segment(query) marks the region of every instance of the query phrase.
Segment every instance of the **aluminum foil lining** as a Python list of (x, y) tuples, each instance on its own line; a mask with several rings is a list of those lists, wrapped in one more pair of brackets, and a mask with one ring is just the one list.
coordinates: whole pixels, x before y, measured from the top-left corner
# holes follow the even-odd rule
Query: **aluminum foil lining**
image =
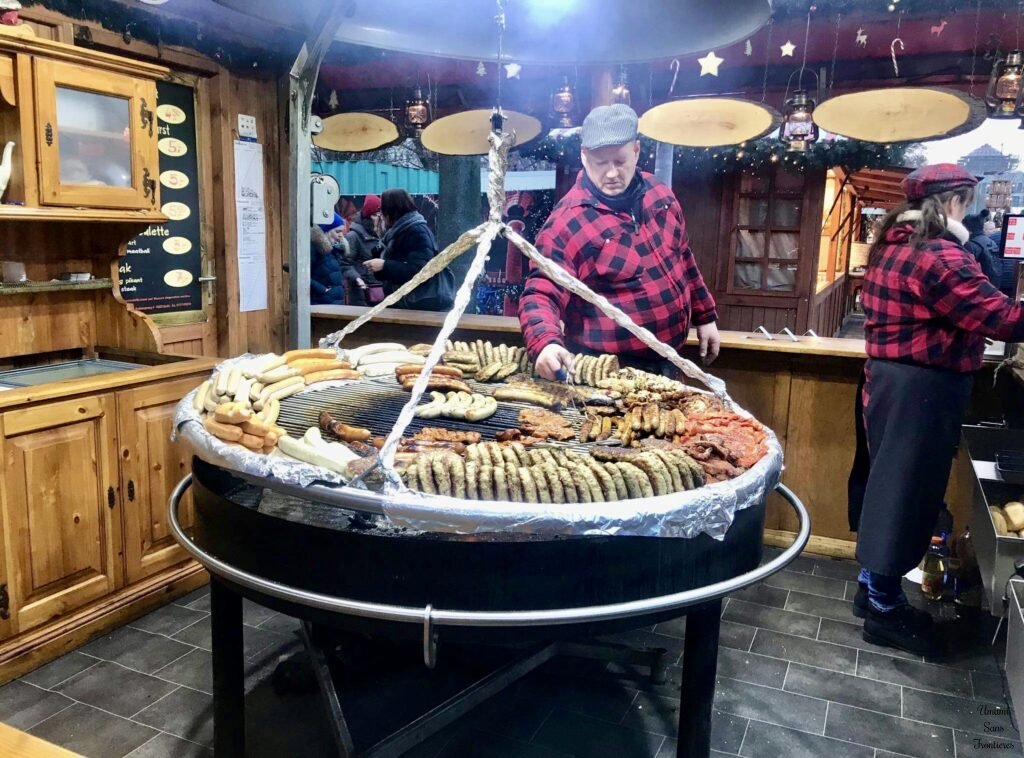
[[(403, 489), (375, 495), (393, 525), (417, 531), (462, 534), (503, 533), (526, 533), (555, 536), (615, 535), (672, 538), (693, 538), (703, 533), (721, 541), (732, 524), (736, 512), (760, 504), (778, 482), (783, 468), (783, 452), (775, 434), (768, 430), (767, 453), (756, 465), (735, 479), (665, 496), (603, 503), (549, 505), (474, 501), (419, 493)], [(200, 459), (228, 470), (266, 479), (266, 487), (274, 490), (274, 483), (303, 486), (327, 483), (329, 488), (319, 487), (315, 500), (357, 510), (368, 493), (344, 485), (340, 476), (317, 466), (300, 462), (278, 452), (268, 455), (256, 454), (240, 446), (226, 444), (205, 431), (199, 413), (192, 408), (195, 389), (179, 403), (174, 420), (175, 435)], [(218, 371), (258, 357), (247, 354), (220, 364)], [(750, 414), (732, 403), (732, 410), (749, 418)], [(337, 498), (324, 498), (325, 490), (336, 494)]]

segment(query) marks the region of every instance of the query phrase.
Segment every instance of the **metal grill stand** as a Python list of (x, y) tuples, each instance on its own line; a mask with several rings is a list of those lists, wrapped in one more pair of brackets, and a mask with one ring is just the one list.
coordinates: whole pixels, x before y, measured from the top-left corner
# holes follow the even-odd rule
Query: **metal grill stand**
[(789, 489), (780, 484), (776, 490), (793, 507), (801, 524), (795, 543), (773, 560), (749, 572), (711, 584), (663, 596), (588, 607), (516, 611), (460, 611), (390, 605), (335, 597), (265, 579), (247, 572), (205, 551), (184, 532), (177, 515), (180, 500), (193, 481), (190, 474), (177, 485), (169, 501), (169, 523), (175, 538), (211, 572), (212, 659), (214, 684), (215, 750), (219, 758), (245, 755), (244, 664), (242, 628), (242, 595), (303, 619), (303, 637), (327, 708), (340, 756), (397, 756), (432, 735), (555, 656), (563, 654), (650, 664), (655, 680), (664, 677), (664, 659), (656, 651), (636, 651), (563, 641), (543, 642), (468, 687), (363, 752), (357, 752), (328, 667), (326, 655), (311, 633), (312, 618), (324, 612), (384, 622), (414, 623), (422, 625), (424, 660), (429, 668), (436, 662), (438, 631), (441, 626), (483, 629), (557, 627), (639, 618), (674, 611), (687, 615), (679, 719), (678, 756), (702, 758), (709, 756), (722, 598), (732, 591), (757, 583), (787, 566), (805, 547), (811, 530), (807, 510)]

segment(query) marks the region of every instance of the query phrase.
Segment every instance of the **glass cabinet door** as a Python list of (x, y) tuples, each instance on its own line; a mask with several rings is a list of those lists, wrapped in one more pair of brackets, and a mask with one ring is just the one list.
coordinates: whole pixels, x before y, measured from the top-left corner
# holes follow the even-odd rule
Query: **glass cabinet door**
[(109, 72), (91, 71), (59, 62), (42, 60), (36, 62), (36, 88), (39, 136), (41, 202), (48, 204), (106, 208), (159, 209), (158, 196), (155, 120), (155, 83)]

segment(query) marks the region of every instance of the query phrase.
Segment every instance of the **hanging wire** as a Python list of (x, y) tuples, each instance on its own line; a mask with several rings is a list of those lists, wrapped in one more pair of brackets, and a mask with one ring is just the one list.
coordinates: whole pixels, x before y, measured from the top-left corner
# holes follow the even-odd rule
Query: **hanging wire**
[(502, 63), (504, 55), (503, 45), (504, 41), (504, 34), (506, 27), (506, 19), (505, 0), (497, 0), (498, 13), (495, 18), (498, 28), (498, 47), (497, 76), (496, 110), (500, 113), (502, 105), (502, 85), (503, 75)]
[(770, 58), (770, 54), (772, 48), (773, 18), (770, 18), (768, 24), (768, 31), (766, 44), (765, 63), (763, 77), (761, 103), (766, 102), (766, 98)]
[(982, 0), (977, 0), (975, 24), (971, 70), (969, 95), (973, 98), (975, 91), (975, 79), (977, 59), (977, 54), (980, 30), (980, 20)]
[(1020, 43), (1020, 36), (1021, 16), (1024, 15), (1024, 1), (1018, 3), (1018, 12), (1016, 22), (1016, 40), (1015, 49), (1019, 50), (1021, 46)]
[(901, 52), (905, 49), (904, 42), (899, 36), (900, 32), (902, 16), (902, 11), (900, 11), (897, 16), (897, 25), (896, 36), (892, 41), (890, 45), (891, 57), (896, 77), (899, 77), (899, 68), (897, 59), (896, 46), (898, 42)]
[(827, 86), (828, 90), (828, 95), (831, 96), (835, 81), (835, 73), (839, 41), (841, 19), (843, 14), (837, 12), (834, 41), (833, 54), (831, 64), (830, 80)]
[(805, 35), (802, 58), (802, 63), (798, 78), (798, 89), (802, 89), (802, 77), (806, 68), (807, 51), (809, 40), (809, 33), (811, 22), (812, 11), (808, 10), (805, 31)]

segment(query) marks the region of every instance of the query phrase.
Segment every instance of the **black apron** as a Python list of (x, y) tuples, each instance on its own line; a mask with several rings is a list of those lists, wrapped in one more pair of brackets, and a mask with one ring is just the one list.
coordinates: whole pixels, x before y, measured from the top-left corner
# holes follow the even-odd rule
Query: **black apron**
[(862, 567), (886, 576), (901, 576), (916, 566), (926, 551), (943, 501), (973, 382), (972, 374), (869, 358), (866, 366), (868, 395), (864, 416), (870, 467), (864, 487), (858, 532), (857, 557)]

